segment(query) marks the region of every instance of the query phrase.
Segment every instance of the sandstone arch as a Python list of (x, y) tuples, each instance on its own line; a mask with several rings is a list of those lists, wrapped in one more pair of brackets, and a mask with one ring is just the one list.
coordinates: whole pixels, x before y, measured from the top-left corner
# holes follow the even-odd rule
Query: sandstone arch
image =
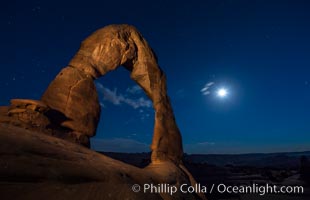
[(67, 67), (64, 68), (51, 83), (43, 95), (41, 100), (49, 107), (65, 115), (66, 119), (60, 122), (61, 126), (69, 128), (80, 137), (91, 137), (95, 134), (100, 114), (100, 109), (96, 89), (93, 80), (102, 76), (120, 66), (123, 66), (130, 71), (130, 76), (141, 87), (152, 101), (155, 112), (155, 119), (153, 139), (151, 147), (152, 153), (152, 162), (167, 160), (171, 160), (177, 164), (181, 162), (183, 152), (180, 132), (175, 121), (173, 111), (167, 94), (166, 83), (166, 78), (162, 70), (158, 65), (156, 56), (146, 41), (134, 26), (126, 25), (110, 25), (96, 31), (83, 41), (80, 48)]

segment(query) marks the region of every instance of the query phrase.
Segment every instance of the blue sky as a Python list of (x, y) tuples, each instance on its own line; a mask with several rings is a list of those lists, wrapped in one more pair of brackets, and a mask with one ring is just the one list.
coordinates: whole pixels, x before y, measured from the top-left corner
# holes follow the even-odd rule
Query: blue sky
[[(147, 40), (158, 56), (160, 66), (167, 75), (168, 91), (174, 110), (177, 123), (182, 133), (185, 152), (194, 153), (236, 153), (294, 151), (310, 150), (310, 57), (310, 25), (310, 3), (305, 0), (270, 1), (221, 0), (207, 1), (157, 1), (146, 3), (142, 1), (87, 1), (62, 2), (30, 1), (25, 2), (13, 1), (8, 2), (2, 7), (0, 21), (2, 28), (0, 35), (3, 40), (1, 46), (0, 105), (8, 105), (11, 98), (26, 98), (39, 99), (49, 83), (64, 66), (68, 63), (79, 47), (81, 41), (95, 30), (109, 24), (118, 23), (127, 23), (136, 26)], [(102, 106), (102, 114), (96, 137), (91, 140), (94, 148), (107, 151), (115, 151), (136, 152), (147, 151), (152, 138), (154, 114), (150, 101), (129, 77), (129, 73), (123, 67), (95, 81)], [(228, 90), (228, 96), (220, 99), (215, 92), (223, 86)]]

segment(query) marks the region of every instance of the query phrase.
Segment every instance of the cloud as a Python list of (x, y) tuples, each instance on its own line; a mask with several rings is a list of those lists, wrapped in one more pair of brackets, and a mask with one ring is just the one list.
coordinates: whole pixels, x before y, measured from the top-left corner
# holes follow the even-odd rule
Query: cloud
[(216, 143), (212, 142), (199, 142), (201, 143), (197, 143), (197, 145), (204, 145), (202, 146), (209, 145), (214, 145)]
[[(96, 84), (98, 91), (102, 93), (103, 95), (103, 100), (106, 101), (110, 102), (115, 105), (120, 105), (123, 103), (124, 103), (134, 108), (134, 109), (141, 108), (145, 107), (148, 108), (152, 106), (152, 102), (150, 100), (146, 99), (143, 97), (137, 98), (135, 99), (126, 97), (126, 96), (117, 92), (117, 89), (112, 90), (106, 87), (99, 83), (96, 83)], [(139, 90), (143, 90), (138, 86), (141, 89), (138, 89), (134, 87), (128, 88), (126, 91), (129, 93), (135, 92), (136, 94)], [(101, 104), (103, 104), (102, 101)]]
[(114, 104), (114, 105), (118, 105), (121, 104), (121, 99), (123, 98), (122, 95), (117, 95), (117, 91), (115, 88), (113, 91), (108, 88), (104, 87), (102, 84), (98, 83), (96, 83), (97, 89), (103, 94), (105, 102), (106, 101), (108, 101)]
[(143, 120), (148, 119), (150, 116), (150, 114), (146, 113), (141, 113), (141, 115), (140, 119)]
[(99, 103), (102, 108), (106, 108), (105, 107), (104, 103), (100, 102)]
[(135, 86), (127, 88), (126, 91), (127, 92), (133, 94), (138, 94), (142, 92), (143, 91), (141, 87), (137, 85), (135, 85)]
[(142, 107), (146, 107), (148, 108), (152, 106), (152, 102), (151, 101), (144, 98), (145, 97), (141, 97), (138, 99), (134, 99), (124, 98), (120, 98), (120, 101), (125, 103), (136, 109)]
[(132, 139), (122, 138), (102, 139), (91, 138), (90, 142), (91, 144), (91, 149), (96, 150), (94, 151), (113, 152), (123, 152), (130, 153), (145, 152), (149, 152), (150, 148), (148, 144), (137, 141)]
[(199, 142), (201, 143), (184, 144), (184, 150), (186, 153), (193, 154), (199, 154), (212, 153), (216, 152), (217, 148), (214, 142)]
[(309, 143), (306, 142), (302, 143), (298, 143), (286, 142), (282, 143), (279, 145), (275, 145), (272, 141), (267, 142), (264, 140), (258, 142), (257, 141), (249, 142), (244, 143), (240, 141), (209, 141), (194, 143), (184, 143), (183, 147), (185, 152), (189, 154), (237, 154), (260, 153), (265, 153), (284, 152), (288, 152), (309, 151)]
[(214, 82), (210, 82), (205, 85), (209, 87), (215, 84), (214, 83)]
[(208, 95), (212, 92), (209, 91), (210, 87), (214, 85), (214, 82), (210, 82), (206, 83), (202, 89), (199, 91), (203, 94), (201, 95)]
[(184, 144), (184, 151), (187, 153), (193, 154), (191, 153), (197, 154), (214, 153), (219, 149), (218, 145), (215, 145), (215, 142), (212, 142), (207, 141), (203, 142), (187, 144)]

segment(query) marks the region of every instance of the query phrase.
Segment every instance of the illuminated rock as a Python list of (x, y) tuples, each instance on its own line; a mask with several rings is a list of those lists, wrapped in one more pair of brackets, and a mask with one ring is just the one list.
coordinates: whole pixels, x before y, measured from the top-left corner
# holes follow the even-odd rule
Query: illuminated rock
[(175, 121), (171, 105), (167, 95), (166, 82), (166, 77), (158, 65), (156, 56), (146, 41), (142, 36), (133, 26), (125, 25), (110, 25), (95, 32), (83, 41), (80, 48), (67, 67), (62, 70), (52, 82), (42, 97), (42, 101), (48, 105), (49, 107), (62, 113), (68, 118), (61, 123), (62, 126), (72, 129), (76, 134), (85, 135), (89, 137), (95, 135), (100, 113), (100, 108), (93, 80), (104, 75), (120, 66), (123, 66), (130, 71), (130, 77), (145, 91), (147, 95), (153, 102), (153, 106), (155, 110), (155, 122), (153, 139), (151, 148), (153, 161), (168, 159), (178, 163), (181, 159), (182, 155), (182, 143), (180, 133)]

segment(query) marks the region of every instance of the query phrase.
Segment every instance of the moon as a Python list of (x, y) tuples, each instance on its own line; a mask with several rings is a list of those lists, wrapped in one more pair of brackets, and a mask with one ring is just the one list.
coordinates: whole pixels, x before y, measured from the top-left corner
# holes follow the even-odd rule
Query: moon
[(217, 95), (222, 98), (226, 97), (228, 93), (226, 89), (225, 88), (221, 88), (217, 91)]

